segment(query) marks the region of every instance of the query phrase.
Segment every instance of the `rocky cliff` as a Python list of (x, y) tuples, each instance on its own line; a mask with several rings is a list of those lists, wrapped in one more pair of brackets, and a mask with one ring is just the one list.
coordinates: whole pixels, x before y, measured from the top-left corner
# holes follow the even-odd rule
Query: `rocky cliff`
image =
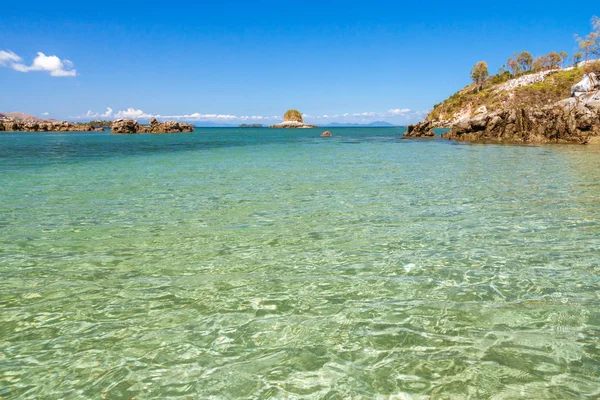
[(528, 143), (600, 143), (600, 83), (595, 73), (590, 73), (585, 75), (581, 81), (573, 86), (571, 90), (571, 97), (546, 105), (534, 105), (529, 107), (507, 108), (497, 111), (484, 113), (474, 117), (461, 120), (448, 132), (443, 137), (449, 139), (471, 141), (494, 141)]
[(118, 134), (154, 133), (170, 133), (193, 132), (194, 126), (190, 124), (175, 122), (177, 121), (171, 121), (159, 122), (153, 117), (148, 126), (141, 125), (136, 120), (115, 120), (111, 126), (111, 133)]
[[(600, 70), (600, 64), (590, 64), (583, 68), (570, 68), (532, 74), (495, 85), (491, 85), (483, 92), (464, 89), (435, 107), (424, 122), (410, 127), (404, 137), (432, 137), (433, 127), (448, 126), (452, 129), (441, 136), (446, 139), (469, 141), (488, 141), (522, 143), (600, 143), (600, 74), (593, 71)], [(439, 110), (455, 110), (452, 114), (445, 114)]]

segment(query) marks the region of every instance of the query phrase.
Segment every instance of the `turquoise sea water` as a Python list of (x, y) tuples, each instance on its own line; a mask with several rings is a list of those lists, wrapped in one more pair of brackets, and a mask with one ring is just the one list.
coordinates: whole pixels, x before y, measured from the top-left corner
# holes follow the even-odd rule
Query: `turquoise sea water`
[(9, 399), (148, 398), (176, 399), (209, 398), (414, 398), (565, 399), (600, 398), (600, 148), (591, 146), (526, 146), (470, 145), (438, 140), (401, 140), (402, 129), (337, 129), (333, 138), (318, 138), (322, 130), (201, 129), (192, 134), (113, 136), (101, 133), (61, 134), (5, 133), (0, 135), (0, 397)]

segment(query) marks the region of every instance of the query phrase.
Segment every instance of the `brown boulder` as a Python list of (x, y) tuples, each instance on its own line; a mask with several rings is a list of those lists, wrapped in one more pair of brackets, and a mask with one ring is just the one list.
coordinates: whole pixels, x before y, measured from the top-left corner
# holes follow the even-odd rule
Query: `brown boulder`
[(111, 133), (118, 134), (129, 134), (138, 133), (140, 127), (138, 123), (134, 120), (115, 120), (111, 126)]
[(404, 133), (403, 137), (410, 138), (422, 138), (426, 137), (427, 138), (434, 137), (435, 135), (431, 121), (426, 121), (413, 125), (409, 125), (406, 132)]

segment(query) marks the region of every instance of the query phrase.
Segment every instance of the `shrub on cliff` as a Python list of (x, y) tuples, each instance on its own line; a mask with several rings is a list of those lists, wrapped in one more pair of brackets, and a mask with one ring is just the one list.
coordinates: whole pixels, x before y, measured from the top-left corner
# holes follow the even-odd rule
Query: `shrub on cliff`
[(298, 110), (292, 109), (287, 111), (284, 115), (284, 122), (291, 121), (293, 121), (303, 123), (303, 120), (302, 115)]

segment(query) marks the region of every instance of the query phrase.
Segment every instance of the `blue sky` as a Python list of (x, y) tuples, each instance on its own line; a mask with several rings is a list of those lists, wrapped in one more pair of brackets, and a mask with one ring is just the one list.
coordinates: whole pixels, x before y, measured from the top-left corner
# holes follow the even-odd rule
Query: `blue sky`
[(423, 113), (468, 83), (470, 67), (479, 60), (486, 60), (494, 73), (514, 51), (528, 50), (535, 55), (564, 50), (571, 54), (577, 49), (573, 34), (585, 35), (590, 31), (590, 17), (600, 11), (583, 5), (566, 6), (564, 2), (532, 1), (515, 4), (474, 2), (322, 1), (285, 2), (279, 1), (223, 1), (218, 2), (160, 3), (143, 2), (17, 2), (3, 7), (0, 16), (0, 111), (17, 111), (59, 119), (126, 116), (143, 119), (154, 115), (198, 121), (274, 123), (289, 108), (300, 109), (310, 122), (367, 122), (382, 120), (404, 124), (422, 119)]

